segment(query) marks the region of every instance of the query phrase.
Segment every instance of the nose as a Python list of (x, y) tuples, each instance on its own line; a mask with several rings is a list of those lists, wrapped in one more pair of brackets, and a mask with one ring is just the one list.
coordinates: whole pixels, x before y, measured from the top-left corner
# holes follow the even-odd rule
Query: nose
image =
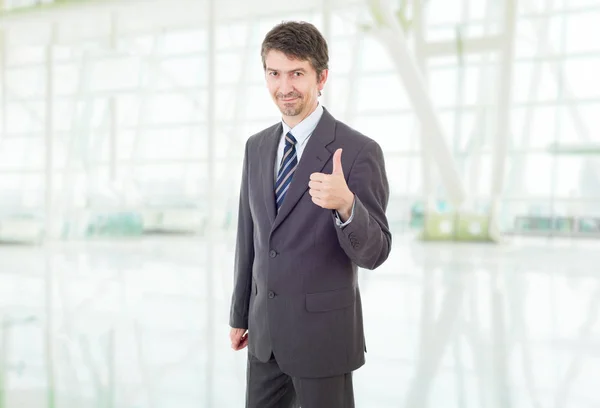
[(283, 94), (284, 95), (286, 95), (293, 91), (293, 86), (291, 80), (285, 76), (282, 76), (280, 83), (279, 92)]

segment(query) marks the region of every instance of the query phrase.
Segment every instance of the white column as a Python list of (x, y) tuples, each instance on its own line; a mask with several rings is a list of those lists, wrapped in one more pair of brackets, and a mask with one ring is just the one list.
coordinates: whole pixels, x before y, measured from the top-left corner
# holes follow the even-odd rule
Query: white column
[(406, 90), (422, 126), (426, 127), (427, 131), (423, 132), (424, 142), (430, 146), (432, 155), (438, 167), (441, 179), (446, 189), (449, 199), (455, 207), (459, 207), (465, 198), (465, 190), (452, 155), (444, 138), (442, 127), (417, 66), (409, 51), (404, 33), (389, 6), (384, 8), (379, 0), (370, 0), (371, 5), (382, 25), (372, 30), (387, 48), (397, 68)]
[[(110, 183), (114, 185), (117, 180), (117, 133), (118, 129), (117, 120), (118, 120), (117, 113), (117, 100), (115, 95), (111, 95), (109, 102), (109, 177)], [(117, 48), (118, 28), (117, 14), (113, 12), (111, 15), (110, 26), (111, 30), (110, 39), (110, 45), (111, 51), (116, 52)]]
[[(322, 33), (324, 37), (328, 43), (329, 53), (331, 56), (331, 47), (332, 43), (331, 38), (331, 0), (322, 0)], [(331, 107), (331, 96), (332, 86), (331, 79), (328, 79), (327, 85), (323, 92), (323, 105), (327, 107)]]
[(216, 174), (215, 145), (214, 140), (216, 136), (216, 112), (215, 108), (216, 102), (216, 53), (215, 48), (216, 38), (216, 15), (215, 10), (216, 4), (216, 0), (209, 0), (209, 5), (207, 33), (208, 44), (207, 63), (207, 103), (206, 107), (207, 121), (206, 147), (208, 152), (207, 181), (206, 191), (208, 195), (205, 197), (208, 218), (207, 227), (210, 232), (217, 223), (213, 224), (215, 212), (215, 198), (217, 191), (215, 191), (216, 183)]
[(54, 88), (53, 80), (54, 76), (53, 63), (53, 48), (56, 41), (58, 28), (55, 22), (51, 29), (51, 34), (46, 49), (46, 78), (45, 101), (45, 125), (44, 129), (45, 135), (44, 149), (45, 155), (44, 165), (45, 173), (45, 199), (44, 203), (45, 207), (45, 216), (44, 220), (45, 238), (53, 236), (53, 185), (53, 114), (54, 110), (53, 101)]
[(2, 367), (2, 371), (0, 371), (0, 407), (7, 407), (6, 400), (7, 392), (9, 384), (8, 378), (9, 378), (6, 368), (8, 364), (8, 360), (9, 352), (8, 354), (10, 337), (8, 332), (8, 328), (9, 322), (7, 317), (3, 314), (0, 318), (0, 367)]
[[(55, 22), (51, 28), (50, 38), (46, 46), (46, 65), (45, 120), (45, 214), (44, 222), (45, 230), (45, 239), (54, 237), (54, 227), (53, 194), (53, 111), (54, 88), (53, 53), (58, 33), (58, 27)], [(54, 330), (53, 307), (53, 289), (52, 256), (48, 248), (44, 252), (45, 286), (45, 305), (44, 340), (47, 388), (46, 393), (46, 407), (51, 408), (56, 407), (55, 392), (56, 388), (55, 379)]]
[[(433, 162), (430, 146), (426, 142), (427, 136), (423, 134), (430, 131), (425, 124), (421, 122), (419, 130), (421, 133), (421, 158), (422, 184), (422, 190), (425, 214), (435, 210), (435, 201), (433, 195), (433, 186), (434, 182), (433, 175), (431, 171)], [(416, 61), (423, 78), (424, 87), (427, 87), (427, 66), (425, 56), (425, 42), (424, 29), (423, 4), (423, 0), (413, 0), (413, 20)]]
[(504, 184), (505, 172), (505, 165), (511, 129), (510, 123), (511, 115), (510, 109), (512, 96), (513, 70), (515, 30), (517, 6), (517, 0), (506, 0), (504, 3), (505, 7), (504, 14), (504, 40), (501, 51), (501, 64), (499, 76), (499, 91), (497, 124), (498, 130), (495, 137), (492, 160), (492, 184), (491, 189), (492, 203), (491, 210), (492, 220), (496, 219), (495, 218)]
[(2, 118), (1, 131), (0, 138), (6, 137), (7, 129), (7, 86), (6, 71), (7, 61), (6, 63), (7, 47), (8, 42), (7, 39), (7, 32), (5, 28), (0, 31), (0, 72), (1, 100)]
[(50, 248), (44, 249), (44, 267), (45, 287), (44, 296), (45, 304), (44, 339), (47, 390), (46, 391), (46, 408), (56, 408), (56, 394), (55, 371), (55, 358), (54, 335), (54, 315), (53, 306), (54, 280), (52, 264), (52, 253)]
[[(208, 92), (207, 99), (207, 145), (208, 157), (206, 195), (203, 199), (206, 205), (206, 229), (203, 236), (208, 238), (212, 234), (217, 232), (218, 225), (215, 221), (215, 198), (219, 196), (219, 192), (214, 190), (217, 186), (216, 179), (215, 145), (214, 140), (216, 136), (216, 67), (216, 10), (217, 0), (208, 0), (207, 38), (208, 42), (207, 65)], [(215, 325), (214, 318), (214, 293), (213, 273), (215, 273), (215, 246), (214, 239), (206, 239), (204, 245), (206, 249), (205, 278), (205, 293), (204, 298), (206, 302), (204, 307), (206, 315), (206, 340), (207, 346), (204, 350), (207, 354), (205, 371), (206, 387), (204, 406), (213, 406), (213, 399), (214, 387), (213, 383), (214, 371), (214, 346), (215, 338), (214, 329)], [(223, 235), (216, 234), (216, 238)]]

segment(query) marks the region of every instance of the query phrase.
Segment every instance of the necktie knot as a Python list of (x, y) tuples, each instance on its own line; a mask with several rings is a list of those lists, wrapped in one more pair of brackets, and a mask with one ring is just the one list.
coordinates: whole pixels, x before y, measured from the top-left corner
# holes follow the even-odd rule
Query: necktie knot
[(286, 135), (286, 145), (296, 146), (297, 141), (294, 137), (291, 132), (288, 132)]

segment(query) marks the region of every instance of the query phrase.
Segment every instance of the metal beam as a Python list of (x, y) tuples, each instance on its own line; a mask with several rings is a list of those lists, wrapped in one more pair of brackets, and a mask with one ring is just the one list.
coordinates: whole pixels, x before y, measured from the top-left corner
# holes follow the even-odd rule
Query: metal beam
[[(486, 119), (487, 113), (492, 105), (491, 99), (491, 89), (486, 85), (489, 77), (491, 54), (483, 54), (478, 82), (478, 98), (476, 104), (475, 122), (468, 144), (468, 153), (471, 157), (471, 164), (468, 176), (469, 177), (468, 186), (471, 198), (481, 193), (479, 190), (479, 181), (481, 177), (482, 159), (483, 147), (485, 138), (488, 133), (487, 129), (490, 125)], [(493, 0), (486, 0), (485, 7), (485, 33), (488, 33), (492, 19)]]
[[(593, 138), (590, 131), (581, 114), (576, 104), (580, 104), (584, 101), (594, 103), (593, 99), (578, 98), (570, 91), (569, 80), (564, 74), (562, 65), (556, 64), (548, 64), (551, 73), (556, 77), (557, 85), (560, 85), (561, 97), (551, 104), (558, 106), (566, 106), (572, 118), (576, 133), (583, 142), (593, 142)], [(537, 29), (538, 33), (540, 47), (539, 51), (540, 55), (557, 55), (557, 58), (566, 58), (564, 51), (555, 51), (550, 42), (543, 37), (544, 33), (543, 26), (538, 25)], [(530, 12), (533, 8), (530, 3), (524, 0), (523, 5), (526, 12)], [(600, 177), (600, 167), (596, 162), (592, 162), (592, 166)], [(541, 102), (535, 105), (542, 106)]]
[[(154, 126), (148, 124), (147, 120), (149, 116), (147, 107), (152, 98), (151, 87), (156, 78), (159, 64), (158, 60), (163, 48), (164, 36), (164, 32), (160, 32), (153, 35), (153, 39), (152, 50), (147, 56), (140, 52), (132, 55), (137, 55), (140, 61), (138, 81), (139, 91), (136, 96), (138, 104), (136, 125), (131, 152), (131, 159), (139, 158), (140, 146), (142, 142), (144, 128), (154, 128)], [(135, 170), (129, 167), (129, 173), (134, 180), (138, 175)], [(190, 90), (190, 95), (193, 101), (194, 96)], [(147, 69), (146, 76), (143, 72)]]
[[(501, 50), (505, 41), (504, 36), (500, 35), (492, 35), (476, 38), (464, 39), (461, 43), (460, 53), (462, 54), (483, 53), (496, 50)], [(446, 41), (429, 42), (424, 45), (424, 52), (427, 57), (452, 56), (456, 55), (459, 52), (457, 40), (450, 40)]]
[(43, 2), (37, 1), (32, 4), (18, 7), (7, 8), (5, 2), (6, 1), (0, 1), (0, 21), (4, 20), (8, 18), (13, 18), (34, 13), (47, 12), (57, 10), (62, 10), (85, 6), (90, 4), (113, 3), (123, 2), (123, 0), (54, 0), (51, 2)]

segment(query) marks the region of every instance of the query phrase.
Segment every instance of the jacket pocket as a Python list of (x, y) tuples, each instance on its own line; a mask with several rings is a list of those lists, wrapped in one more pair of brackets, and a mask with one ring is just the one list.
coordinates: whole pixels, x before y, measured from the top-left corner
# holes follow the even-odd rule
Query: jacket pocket
[(331, 291), (314, 293), (310, 293), (306, 295), (306, 309), (310, 312), (325, 312), (345, 308), (351, 306), (355, 301), (355, 288), (347, 288), (345, 289), (335, 290)]

